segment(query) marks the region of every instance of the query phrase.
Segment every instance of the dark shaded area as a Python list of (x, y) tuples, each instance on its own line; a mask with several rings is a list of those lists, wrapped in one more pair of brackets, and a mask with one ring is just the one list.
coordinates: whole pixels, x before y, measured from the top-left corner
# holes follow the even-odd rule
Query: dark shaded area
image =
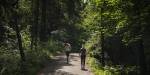
[(81, 69), (84, 71), (88, 71), (88, 69)]

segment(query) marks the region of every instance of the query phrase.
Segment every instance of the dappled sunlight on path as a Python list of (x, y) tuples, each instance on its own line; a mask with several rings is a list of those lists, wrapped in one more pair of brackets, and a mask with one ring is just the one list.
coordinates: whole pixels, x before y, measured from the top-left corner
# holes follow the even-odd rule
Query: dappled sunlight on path
[(66, 60), (65, 55), (60, 55), (53, 58), (53, 60), (52, 60), (47, 64), (45, 68), (40, 71), (37, 75), (92, 75), (92, 74), (88, 68), (87, 69), (87, 66), (85, 70), (81, 70), (80, 65), (80, 59), (79, 54), (75, 53), (72, 53), (70, 56), (70, 61), (68, 65), (66, 62)]

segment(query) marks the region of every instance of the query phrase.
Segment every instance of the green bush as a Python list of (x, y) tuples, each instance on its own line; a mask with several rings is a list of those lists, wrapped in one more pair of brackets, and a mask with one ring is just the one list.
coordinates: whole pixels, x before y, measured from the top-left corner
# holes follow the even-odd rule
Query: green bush
[(99, 61), (94, 58), (90, 57), (88, 59), (88, 64), (93, 72), (94, 74), (95, 75), (118, 75), (117, 72), (114, 73), (108, 69), (108, 67), (103, 68), (102, 66), (101, 68), (101, 64), (98, 62)]
[(88, 61), (87, 64), (88, 64), (95, 75), (138, 75), (138, 73), (136, 73), (137, 69), (137, 67), (135, 66), (125, 66), (124, 69), (123, 68), (122, 70), (120, 65), (112, 66), (107, 66), (107, 65), (104, 67), (102, 67), (98, 60), (92, 57), (88, 57)]
[(42, 43), (42, 42), (37, 46), (37, 50), (31, 50), (28, 48), (23, 48), (28, 50), (25, 50), (26, 62), (25, 62), (21, 64), (20, 56), (19, 51), (20, 50), (9, 50), (4, 48), (6, 47), (1, 47), (0, 54), (0, 75), (22, 75), (23, 72), (26, 75), (36, 75), (37, 72), (43, 67), (45, 63), (49, 62), (50, 58), (51, 60), (51, 56), (52, 56), (59, 52), (63, 50), (63, 47), (61, 42), (53, 40), (54, 39), (50, 39), (48, 42)]

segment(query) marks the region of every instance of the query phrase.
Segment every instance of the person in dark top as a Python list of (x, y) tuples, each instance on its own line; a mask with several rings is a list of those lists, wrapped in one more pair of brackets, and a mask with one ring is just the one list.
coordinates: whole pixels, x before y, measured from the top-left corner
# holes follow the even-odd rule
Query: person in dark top
[(81, 68), (82, 70), (85, 69), (85, 64), (86, 54), (86, 50), (83, 46), (80, 50), (81, 63)]

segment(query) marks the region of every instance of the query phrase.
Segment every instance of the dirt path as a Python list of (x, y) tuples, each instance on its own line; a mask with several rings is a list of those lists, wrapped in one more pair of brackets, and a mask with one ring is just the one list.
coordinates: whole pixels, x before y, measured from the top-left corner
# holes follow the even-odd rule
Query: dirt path
[(69, 64), (66, 63), (66, 60), (65, 55), (60, 55), (53, 58), (52, 61), (49, 62), (47, 66), (46, 64), (46, 67), (40, 71), (37, 75), (93, 75), (87, 67), (86, 68), (85, 70), (81, 70), (80, 65), (80, 59), (79, 54), (75, 53), (74, 53), (70, 55), (70, 59), (71, 59)]

